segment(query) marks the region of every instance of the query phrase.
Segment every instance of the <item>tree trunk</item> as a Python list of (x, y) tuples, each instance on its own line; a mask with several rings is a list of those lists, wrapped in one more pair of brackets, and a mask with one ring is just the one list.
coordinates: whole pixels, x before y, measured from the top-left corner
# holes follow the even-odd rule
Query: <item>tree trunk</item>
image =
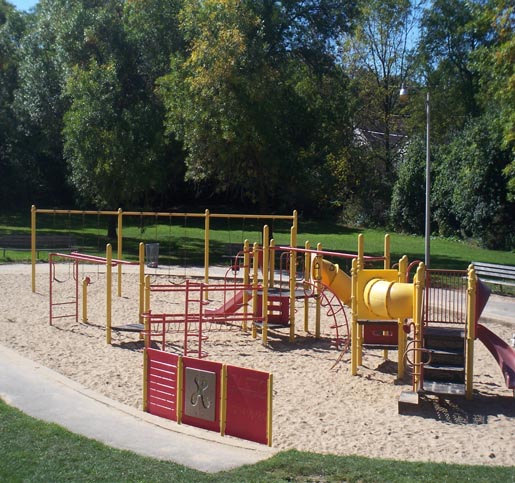
[(110, 241), (117, 241), (117, 217), (113, 217), (109, 216), (108, 219), (107, 236)]

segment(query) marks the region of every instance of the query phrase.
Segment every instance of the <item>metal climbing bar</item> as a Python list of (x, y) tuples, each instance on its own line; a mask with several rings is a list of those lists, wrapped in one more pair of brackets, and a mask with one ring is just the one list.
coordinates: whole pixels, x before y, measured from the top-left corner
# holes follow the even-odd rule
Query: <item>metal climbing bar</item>
[[(50, 254), (49, 259), (49, 322), (52, 326), (54, 320), (62, 318), (74, 318), (76, 323), (78, 320), (78, 315), (79, 311), (78, 306), (78, 264), (77, 260), (73, 260), (73, 267), (72, 271), (75, 284), (75, 289), (71, 297), (65, 301), (60, 301), (56, 302), (53, 290), (53, 282), (58, 281), (55, 275), (55, 258), (60, 256), (62, 254)], [(60, 312), (58, 316), (55, 309), (67, 307), (68, 306), (73, 306), (73, 312)]]

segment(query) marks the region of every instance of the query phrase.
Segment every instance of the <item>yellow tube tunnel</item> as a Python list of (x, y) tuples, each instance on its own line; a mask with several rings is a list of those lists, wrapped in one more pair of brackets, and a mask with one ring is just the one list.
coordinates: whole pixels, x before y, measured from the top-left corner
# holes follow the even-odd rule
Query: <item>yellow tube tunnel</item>
[[(403, 283), (384, 280), (380, 278), (373, 278), (365, 284), (363, 292), (360, 296), (367, 309), (373, 314), (379, 318), (390, 319), (411, 318), (413, 313), (413, 285), (409, 283)], [(352, 279), (337, 265), (321, 258), (319, 264), (315, 258), (312, 265), (313, 278), (321, 280), (345, 305), (350, 305), (351, 297)]]
[(365, 304), (370, 311), (376, 315), (388, 319), (411, 318), (413, 311), (413, 285), (408, 283), (392, 282), (375, 278), (371, 280), (366, 284), (363, 295)]

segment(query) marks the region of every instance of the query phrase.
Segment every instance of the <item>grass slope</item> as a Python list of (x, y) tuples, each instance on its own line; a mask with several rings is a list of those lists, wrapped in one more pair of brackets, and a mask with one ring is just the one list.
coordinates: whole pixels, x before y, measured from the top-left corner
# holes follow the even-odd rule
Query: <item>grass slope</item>
[(489, 467), (424, 463), (412, 463), (355, 457), (347, 457), (306, 453), (292, 450), (280, 453), (267, 461), (212, 475), (193, 470), (174, 463), (139, 456), (129, 452), (110, 448), (100, 443), (74, 434), (54, 424), (45, 423), (27, 416), (0, 400), (0, 481), (12, 483), (21, 482), (121, 482), (222, 483), (331, 483), (335, 482), (362, 483), (389, 483), (426, 482), (434, 483), (469, 482), (473, 483), (510, 482), (515, 481), (515, 467)]

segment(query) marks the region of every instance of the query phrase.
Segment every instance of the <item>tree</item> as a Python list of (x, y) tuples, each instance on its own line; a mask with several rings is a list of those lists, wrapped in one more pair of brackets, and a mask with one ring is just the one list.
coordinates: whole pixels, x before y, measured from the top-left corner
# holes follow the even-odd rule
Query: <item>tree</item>
[[(368, 212), (368, 217), (371, 222), (384, 222), (390, 201), (391, 191), (395, 178), (395, 171), (400, 156), (402, 120), (399, 116), (398, 93), (401, 84), (412, 70), (414, 33), (417, 26), (418, 7), (409, 0), (402, 1), (392, 0), (367, 0), (360, 3), (360, 15), (355, 32), (341, 39), (342, 61), (350, 73), (359, 106), (354, 120), (359, 146), (360, 164), (367, 166), (366, 179), (362, 179), (361, 184), (367, 192), (362, 198), (373, 198), (376, 202), (362, 204), (361, 208), (364, 213)], [(369, 195), (373, 188), (373, 197)]]
[(511, 237), (515, 223), (515, 204), (506, 202), (506, 186), (503, 176), (503, 171), (509, 160), (508, 151), (502, 148), (500, 122), (499, 115), (494, 113), (469, 121), (462, 132), (456, 135), (449, 145), (440, 147), (435, 160), (435, 175), (432, 200), (434, 207), (434, 217), (442, 234), (447, 235), (458, 232), (465, 238), (472, 237), (488, 248), (510, 248), (513, 241)]
[(499, 112), (501, 117), (502, 141), (505, 148), (511, 150), (512, 158), (503, 171), (507, 181), (508, 198), (511, 202), (515, 201), (515, 55), (515, 31), (513, 19), (515, 15), (515, 7), (511, 2), (504, 0), (493, 1), (490, 8), (485, 10), (484, 17), (495, 28), (492, 43), (488, 49), (484, 49), (478, 56), (482, 77), (483, 87), (483, 102), (486, 107)]
[[(298, 181), (305, 179), (321, 138), (323, 126), (315, 125), (321, 115), (321, 106), (309, 105), (328, 93), (335, 93), (335, 102), (327, 101), (340, 107), (344, 96), (337, 93), (341, 77), (335, 68), (329, 42), (348, 22), (346, 2), (313, 1), (259, 2), (229, 0), (224, 2), (210, 1), (188, 1), (180, 15), (180, 26), (187, 43), (187, 54), (174, 56), (170, 71), (158, 84), (167, 109), (166, 125), (169, 132), (184, 144), (187, 154), (187, 177), (198, 183), (214, 182), (220, 191), (238, 193), (242, 198), (257, 204), (261, 210), (268, 210), (279, 202), (285, 202), (285, 196)], [(325, 121), (325, 127), (334, 132), (335, 126), (341, 123), (341, 115), (337, 115), (331, 126)]]
[(406, 151), (400, 164), (397, 171), (397, 179), (393, 188), (392, 197), (392, 201), (389, 214), (390, 218), (390, 224), (394, 229), (409, 233), (420, 234), (424, 233), (425, 221), (424, 217), (425, 209), (425, 140), (418, 138), (413, 138), (406, 146)]
[(55, 18), (60, 18), (62, 13), (58, 8), (58, 3), (43, 1), (38, 6), (36, 13), (30, 15), (26, 32), (20, 43), (19, 50), (20, 61), (19, 72), (19, 84), (15, 94), (13, 105), (19, 137), (17, 147), (18, 156), (26, 174), (19, 183), (26, 187), (29, 193), (30, 203), (58, 205), (70, 204), (72, 196), (66, 177), (66, 165), (63, 158), (62, 147), (62, 116), (68, 104), (61, 94), (65, 76), (64, 65), (59, 61), (57, 53), (59, 49), (55, 28), (56, 24)]
[(100, 64), (92, 60), (87, 69), (76, 68), (74, 75), (69, 78), (66, 93), (73, 99), (70, 107), (64, 117), (65, 156), (70, 164), (71, 172), (71, 180), (82, 197), (101, 209), (126, 205), (139, 199), (147, 187), (146, 180), (150, 179), (152, 164), (152, 148), (145, 137), (146, 128), (145, 123), (145, 113), (149, 114), (144, 103), (137, 104), (133, 102), (126, 107), (125, 93), (119, 78), (119, 73), (114, 63)]
[(0, 170), (2, 182), (0, 189), (0, 205), (4, 208), (13, 208), (18, 200), (25, 200), (22, 186), (18, 182), (19, 178), (25, 177), (21, 160), (17, 155), (18, 133), (16, 129), (15, 114), (12, 106), (15, 92), (18, 85), (18, 75), (20, 59), (19, 52), (19, 44), (25, 30), (25, 17), (14, 9), (14, 7), (3, 0), (0, 0)]
[(130, 1), (124, 2), (123, 11), (123, 27), (127, 37), (127, 41), (132, 45), (137, 54), (136, 63), (138, 72), (145, 80), (149, 89), (153, 91), (156, 79), (168, 72), (170, 65), (170, 59), (171, 55), (184, 49), (184, 42), (178, 26), (178, 15), (184, 0), (147, 0), (143, 1)]
[(421, 23), (421, 39), (419, 47), (419, 67), (425, 79), (425, 86), (431, 91), (432, 131), (432, 138), (435, 143), (445, 142), (462, 129), (470, 117), (479, 117), (482, 113), (478, 97), (480, 89), (480, 78), (475, 56), (481, 47), (488, 45), (491, 29), (483, 14), (484, 2), (480, 0), (436, 0), (425, 10)]

